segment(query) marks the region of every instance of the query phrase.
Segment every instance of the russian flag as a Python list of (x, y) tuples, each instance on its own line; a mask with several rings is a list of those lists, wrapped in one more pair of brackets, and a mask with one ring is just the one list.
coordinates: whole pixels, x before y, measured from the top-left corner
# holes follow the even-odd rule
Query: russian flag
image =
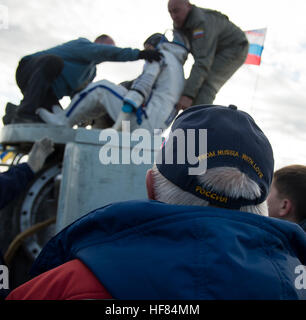
[(245, 33), (249, 42), (249, 50), (248, 55), (246, 59), (245, 64), (260, 65), (261, 61), (261, 57), (264, 46), (264, 43), (267, 30), (266, 28), (262, 28), (264, 29), (260, 29), (245, 31)]

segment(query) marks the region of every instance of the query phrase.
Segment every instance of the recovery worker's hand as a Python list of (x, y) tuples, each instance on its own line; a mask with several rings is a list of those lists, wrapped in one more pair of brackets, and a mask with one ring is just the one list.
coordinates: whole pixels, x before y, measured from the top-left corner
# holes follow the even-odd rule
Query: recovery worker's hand
[(180, 110), (184, 110), (183, 111), (187, 109), (192, 105), (193, 99), (189, 98), (191, 97), (185, 96), (181, 96), (180, 100), (179, 101), (176, 106), (178, 111)]
[(38, 172), (43, 166), (46, 159), (54, 150), (54, 144), (52, 140), (48, 138), (43, 138), (42, 140), (36, 141), (31, 150), (29, 154), (29, 157), (27, 163), (34, 173)]
[(156, 61), (160, 61), (162, 59), (163, 55), (162, 53), (157, 50), (146, 49), (148, 50), (143, 50), (139, 52), (139, 59), (144, 59), (150, 62)]

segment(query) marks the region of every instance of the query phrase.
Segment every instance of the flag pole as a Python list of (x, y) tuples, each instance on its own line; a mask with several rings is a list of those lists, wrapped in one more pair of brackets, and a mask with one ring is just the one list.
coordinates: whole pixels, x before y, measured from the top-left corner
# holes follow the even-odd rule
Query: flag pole
[[(247, 37), (250, 44), (248, 56), (246, 62), (246, 64), (256, 65), (260, 67), (262, 61), (261, 60), (262, 52), (264, 48), (264, 43), (267, 31), (267, 27), (265, 27), (265, 28), (253, 30), (245, 31), (245, 33)], [(257, 92), (259, 80), (259, 70), (256, 71), (255, 83), (253, 93), (251, 99), (251, 103), (250, 112), (253, 113), (254, 106), (255, 96)]]
[(253, 114), (254, 105), (255, 97), (257, 91), (259, 79), (259, 67), (258, 70), (256, 72), (255, 83), (253, 93), (251, 99), (251, 105), (250, 112)]

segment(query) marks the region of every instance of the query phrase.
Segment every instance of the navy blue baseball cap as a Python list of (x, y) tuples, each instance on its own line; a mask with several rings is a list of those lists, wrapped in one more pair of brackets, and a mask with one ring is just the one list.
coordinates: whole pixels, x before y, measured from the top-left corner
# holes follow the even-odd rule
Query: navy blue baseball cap
[[(158, 154), (156, 161), (157, 168), (162, 175), (181, 189), (207, 201), (212, 205), (233, 209), (238, 209), (243, 206), (256, 205), (263, 202), (267, 197), (273, 177), (274, 167), (274, 161), (272, 148), (266, 136), (248, 113), (238, 110), (236, 106), (231, 105), (227, 107), (215, 105), (200, 105), (189, 108), (180, 114), (173, 123), (169, 136)], [(229, 195), (221, 194), (211, 187), (204, 187), (199, 180), (199, 175), (204, 173), (209, 169), (218, 167), (234, 167), (244, 173), (260, 187), (261, 193), (257, 199), (234, 198)], [(191, 169), (204, 168), (200, 173), (196, 170), (197, 174), (190, 174)], [(205, 131), (207, 139), (203, 136)], [(185, 148), (180, 148), (183, 143)], [(185, 156), (182, 162), (182, 155)], [(169, 159), (174, 160), (169, 163)]]

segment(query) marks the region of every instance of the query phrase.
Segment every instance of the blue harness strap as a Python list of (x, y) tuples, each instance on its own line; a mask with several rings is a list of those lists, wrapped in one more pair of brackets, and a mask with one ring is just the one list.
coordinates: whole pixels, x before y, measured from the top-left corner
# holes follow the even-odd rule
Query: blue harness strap
[(145, 110), (145, 106), (144, 105), (140, 106), (136, 111), (136, 113), (137, 121), (138, 125), (141, 125), (142, 121), (142, 115), (144, 115), (146, 119), (148, 118), (147, 114)]
[(79, 97), (76, 102), (72, 105), (69, 111), (67, 112), (66, 117), (69, 117), (71, 114), (79, 104), (87, 95), (93, 91), (98, 88), (102, 88), (107, 90), (111, 92), (113, 94), (118, 98), (121, 100), (123, 100), (123, 97), (115, 91), (112, 89), (104, 85), (98, 85), (88, 90), (81, 93), (80, 93)]
[(147, 113), (145, 109), (150, 101), (152, 97), (153, 91), (152, 89), (150, 93), (150, 94), (146, 102), (137, 109), (136, 112), (137, 121), (138, 125), (141, 125), (142, 121), (142, 116), (143, 114), (145, 118), (148, 119), (148, 117)]

